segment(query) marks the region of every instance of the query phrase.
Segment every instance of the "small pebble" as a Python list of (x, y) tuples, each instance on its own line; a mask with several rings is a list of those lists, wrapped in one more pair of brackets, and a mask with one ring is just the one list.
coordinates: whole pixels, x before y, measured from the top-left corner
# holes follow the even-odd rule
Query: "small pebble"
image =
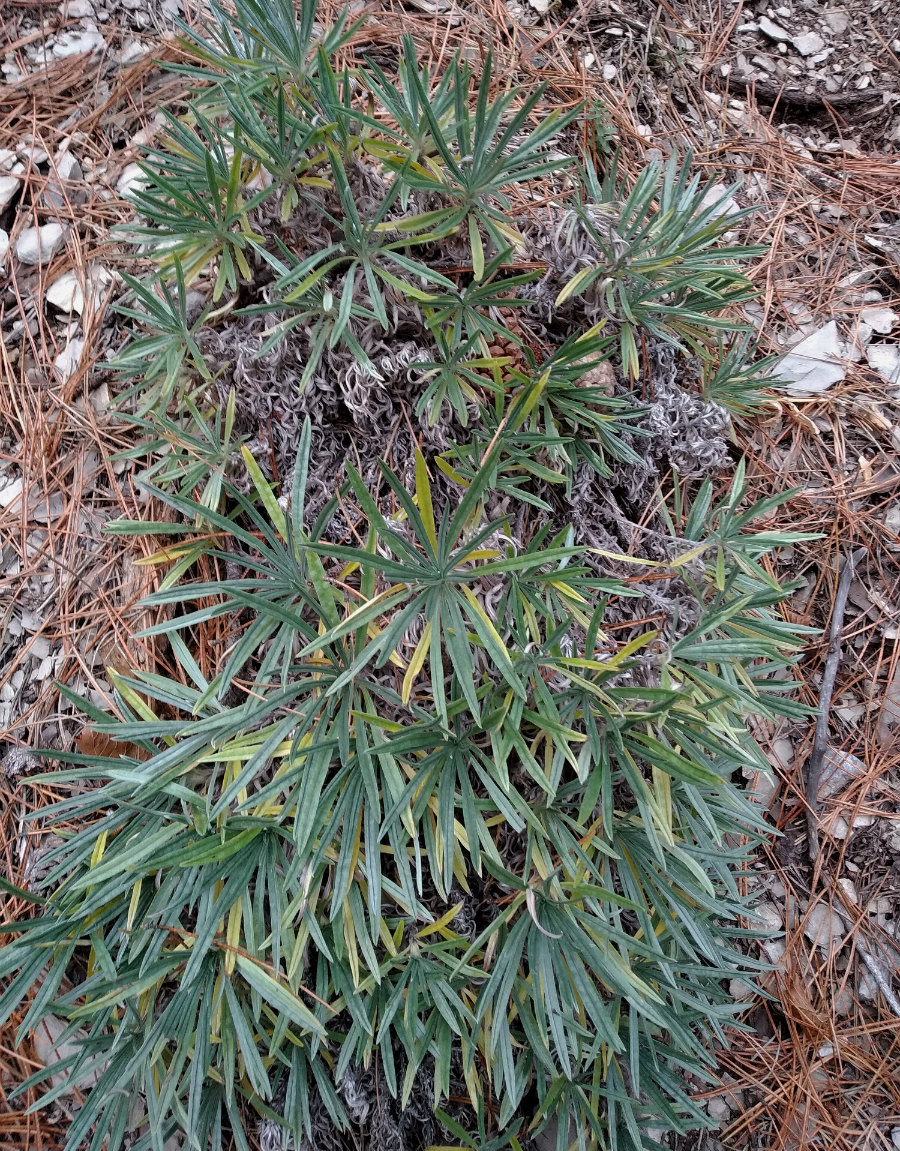
[(33, 227), (23, 230), (16, 243), (16, 254), (20, 262), (27, 265), (35, 265), (39, 263), (49, 261), (62, 245), (64, 238), (64, 230), (62, 226), (54, 221), (37, 228)]
[(847, 31), (850, 23), (850, 18), (848, 13), (842, 9), (826, 10), (823, 14), (823, 18), (826, 25), (834, 34), (839, 35)]
[(850, 827), (846, 820), (841, 816), (837, 816), (823, 826), (827, 833), (835, 840), (842, 840), (846, 839), (850, 831)]
[(732, 999), (736, 1002), (744, 1002), (753, 999), (756, 993), (752, 984), (750, 984), (741, 979), (736, 978), (729, 981), (729, 993)]
[[(0, 176), (0, 211), (5, 210), (13, 200), (22, 184), (17, 175)], [(16, 165), (20, 170), (24, 170), (22, 165)]]
[(86, 287), (93, 312), (101, 306), (104, 290), (112, 283), (113, 275), (109, 270), (95, 263), (91, 263), (85, 270), (83, 276), (74, 270), (69, 270), (52, 282), (47, 289), (46, 296), (47, 302), (64, 313), (72, 313), (83, 314), (85, 307), (84, 287)]
[(51, 645), (49, 640), (43, 637), (36, 637), (31, 643), (28, 650), (33, 659), (42, 660), (51, 654)]
[(804, 56), (811, 56), (822, 51), (826, 45), (824, 40), (817, 32), (808, 32), (792, 38), (793, 45), (800, 54)]
[(91, 29), (63, 32), (58, 36), (52, 48), (52, 54), (58, 58), (64, 58), (76, 55), (95, 52), (106, 47), (105, 41), (98, 31)]
[(0, 486), (0, 507), (7, 509), (19, 499), (22, 493), (24, 486), (24, 482), (21, 477), (8, 482), (9, 477), (6, 477), (3, 482), (3, 486)]
[(118, 61), (120, 65), (124, 65), (132, 63), (146, 56), (150, 51), (148, 47), (136, 41), (131, 41), (123, 47), (121, 51), (118, 55)]
[(759, 904), (752, 909), (752, 915), (754, 919), (761, 921), (765, 928), (769, 928), (772, 932), (780, 932), (783, 926), (783, 917), (781, 911), (776, 907), (774, 903), (766, 901)]
[(775, 966), (779, 965), (786, 951), (786, 946), (782, 938), (777, 940), (767, 941), (762, 944), (762, 949), (769, 963)]
[(803, 929), (807, 938), (821, 948), (824, 952), (829, 953), (840, 946), (843, 938), (844, 930), (843, 919), (823, 903), (816, 903), (808, 912)]
[(855, 884), (849, 878), (843, 877), (838, 880), (838, 884), (842, 890), (851, 902), (855, 903), (859, 903), (859, 895)]
[(69, 270), (50, 284), (46, 293), (46, 299), (48, 303), (66, 313), (76, 312), (81, 315), (84, 307), (84, 298), (78, 276), (75, 271)]
[(65, 347), (54, 360), (54, 367), (61, 382), (68, 380), (77, 370), (85, 344), (84, 339), (71, 339)]
[(5, 173), (0, 176), (0, 211), (6, 208), (12, 201), (21, 186), (19, 176), (24, 170), (24, 165), (17, 161), (16, 153), (7, 149), (0, 149), (0, 173)]
[(759, 29), (767, 36), (771, 39), (778, 41), (790, 41), (792, 35), (764, 15), (759, 18)]
[(25, 748), (17, 747), (11, 747), (0, 763), (0, 772), (9, 779), (13, 778), (23, 772), (33, 768), (37, 763)]
[(836, 1016), (840, 1018), (848, 1016), (852, 1010), (854, 1005), (854, 1000), (850, 987), (844, 986), (837, 991), (833, 998), (832, 1003), (833, 1010)]
[(23, 138), (17, 148), (17, 153), (22, 160), (27, 163), (29, 162), (34, 166), (38, 166), (47, 162), (49, 155), (40, 145), (36, 143), (33, 136), (29, 135)]
[(146, 185), (148, 178), (137, 163), (131, 163), (124, 168), (116, 186), (117, 193), (123, 198), (130, 198), (135, 191), (143, 189)]
[(86, 191), (77, 186), (83, 179), (83, 171), (77, 158), (69, 152), (63, 152), (54, 162), (54, 170), (51, 171), (43, 196), (45, 203), (51, 208), (63, 208), (67, 202), (76, 203), (86, 198)]
[[(827, 747), (825, 755), (818, 790), (819, 800), (828, 798), (842, 791), (856, 778), (866, 773), (866, 765), (859, 758), (839, 748)], [(873, 314), (878, 322), (887, 322), (883, 314), (887, 309), (869, 309), (863, 313), (868, 321), (869, 311)], [(870, 324), (874, 328), (876, 324)]]

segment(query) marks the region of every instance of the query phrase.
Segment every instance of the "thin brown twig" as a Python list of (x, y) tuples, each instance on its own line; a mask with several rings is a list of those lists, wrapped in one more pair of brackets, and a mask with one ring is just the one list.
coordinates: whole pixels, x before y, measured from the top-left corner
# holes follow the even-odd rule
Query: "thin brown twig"
[(808, 853), (811, 864), (815, 865), (819, 852), (818, 826), (819, 788), (829, 732), (831, 701), (841, 657), (841, 641), (844, 617), (851, 583), (855, 567), (869, 551), (866, 547), (861, 547), (847, 557), (842, 568), (833, 608), (829, 639), (829, 647), (823, 674), (813, 748), (808, 762), (805, 793), (808, 835)]

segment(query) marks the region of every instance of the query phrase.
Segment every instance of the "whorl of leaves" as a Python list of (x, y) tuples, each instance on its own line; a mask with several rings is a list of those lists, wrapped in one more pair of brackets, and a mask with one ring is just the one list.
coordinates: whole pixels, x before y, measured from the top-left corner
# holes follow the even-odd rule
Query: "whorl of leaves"
[[(519, 1148), (556, 1120), (559, 1147), (652, 1148), (649, 1130), (705, 1123), (688, 1087), (735, 1016), (727, 981), (753, 968), (740, 946), (749, 922), (739, 874), (765, 823), (733, 779), (767, 763), (743, 726), (745, 715), (797, 715), (784, 674), (800, 639), (776, 614), (783, 593), (761, 558), (790, 538), (751, 530), (777, 501), (747, 506), (742, 469), (724, 490), (705, 476), (727, 463), (728, 401), (737, 415), (755, 404), (749, 344), (720, 313), (750, 291), (737, 263), (754, 252), (717, 243), (731, 226), (684, 163), (649, 169), (628, 193), (611, 165), (603, 178), (552, 149), (577, 114), (534, 116), (541, 94), (496, 97), (489, 58), (477, 79), (459, 61), (434, 78), (405, 41), (396, 74), (334, 66), (349, 28), (319, 28), (311, 2), (242, 0), (200, 37), (185, 30), (202, 86), (148, 159), (133, 235), (157, 272), (128, 280), (134, 335), (115, 366), (134, 381), (146, 488), (171, 514), (164, 521), (114, 524), (118, 532), (168, 537), (154, 561), (168, 568), (149, 604), (168, 672), (113, 674), (117, 715), (71, 697), (121, 755), (55, 750), (54, 788), (70, 794), (40, 817), (61, 832), (34, 880), (35, 917), (6, 926), (13, 938), (0, 954), (0, 1020), (27, 1001), (26, 1032), (50, 1012), (65, 1017), (77, 1049), (57, 1070), (90, 1088), (69, 1129), (67, 1147), (159, 1147), (175, 1131), (192, 1147), (247, 1146), (254, 1128), (265, 1147), (426, 1147)], [(513, 200), (535, 184), (560, 201), (514, 226)], [(656, 393), (640, 404), (628, 392), (644, 353)]]

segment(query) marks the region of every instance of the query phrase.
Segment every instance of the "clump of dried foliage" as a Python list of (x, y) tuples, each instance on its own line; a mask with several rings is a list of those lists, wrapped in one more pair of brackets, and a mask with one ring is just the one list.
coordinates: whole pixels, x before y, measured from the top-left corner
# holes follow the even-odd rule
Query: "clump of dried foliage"
[[(171, 512), (167, 520), (117, 523), (120, 533), (163, 536), (155, 636), (167, 671), (116, 675), (118, 714), (76, 701), (116, 753), (65, 752), (53, 785), (70, 793), (39, 816), (61, 836), (26, 898), (37, 908), (0, 955), (0, 1018), (25, 1005), (24, 1033), (51, 1013), (64, 1017), (77, 1053), (29, 1082), (67, 1071), (45, 1102), (80, 1082), (92, 1085), (68, 1130), (66, 1145), (159, 1147), (175, 1132), (190, 1146), (249, 1146), (315, 1148), (521, 1147), (555, 1123), (558, 1147), (658, 1148), (659, 1131), (707, 1124), (685, 1076), (704, 1076), (737, 1011), (728, 981), (752, 976), (740, 872), (765, 823), (740, 788), (741, 770), (768, 766), (743, 724), (746, 716), (800, 715), (786, 673), (801, 639), (776, 613), (784, 594), (762, 557), (800, 535), (754, 530), (780, 500), (747, 504), (741, 465), (727, 485), (710, 478), (729, 463), (729, 424), (758, 400), (750, 343), (724, 311), (751, 294), (741, 265), (757, 251), (722, 241), (736, 222), (684, 162), (650, 167), (628, 188), (607, 149), (580, 144), (596, 108), (535, 118), (540, 93), (498, 96), (489, 58), (477, 76), (459, 59), (432, 76), (406, 41), (394, 73), (339, 63), (348, 25), (319, 26), (314, 4), (241, 0), (202, 34), (186, 31), (196, 92), (147, 159), (133, 239), (147, 270), (128, 279), (133, 336), (114, 366), (129, 382), (145, 488)], [(633, 392), (642, 373), (653, 394)]]

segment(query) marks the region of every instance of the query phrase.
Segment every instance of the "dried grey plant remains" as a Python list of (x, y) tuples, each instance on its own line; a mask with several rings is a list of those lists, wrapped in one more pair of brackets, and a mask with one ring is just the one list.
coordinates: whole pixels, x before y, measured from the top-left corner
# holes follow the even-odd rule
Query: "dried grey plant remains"
[(35, 770), (38, 765), (37, 760), (26, 748), (12, 747), (3, 757), (0, 761), (0, 771), (8, 779), (14, 779), (24, 773)]
[[(420, 307), (387, 291), (389, 329), (373, 321), (356, 326), (353, 333), (378, 375), (373, 375), (349, 347), (328, 349), (306, 387), (296, 386), (310, 353), (310, 332), (297, 327), (266, 351), (260, 351), (279, 321), (278, 317), (236, 319), (201, 332), (201, 348), (215, 375), (219, 402), (224, 402), (231, 387), (241, 396), (239, 427), (264, 470), (274, 458), (280, 475), (292, 472), (301, 423), (308, 416), (316, 430), (306, 509), (313, 520), (341, 480), (346, 459), (351, 459), (369, 484), (377, 478), (378, 461), (387, 456), (409, 483), (412, 454), (410, 427), (429, 460), (439, 455), (463, 436), (463, 429), (445, 402), (435, 418), (415, 414), (415, 400), (421, 392), (421, 365), (437, 353)], [(622, 437), (643, 457), (626, 469), (634, 503), (650, 499), (662, 465), (674, 468), (687, 478), (700, 478), (728, 466), (730, 417), (724, 407), (698, 397), (696, 366), (672, 346), (650, 339), (646, 387), (654, 399), (647, 416), (633, 427), (651, 433), (643, 437), (625, 430)], [(524, 257), (549, 265), (539, 280), (516, 290), (523, 307), (517, 314), (533, 336), (555, 347), (603, 319), (599, 289), (578, 304), (554, 304), (567, 279), (605, 255), (595, 237), (583, 228), (579, 214), (549, 208), (545, 216), (535, 212), (523, 227)], [(603, 229), (618, 257), (627, 251), (627, 244), (612, 231), (617, 205), (587, 205), (590, 220)], [(318, 233), (306, 224), (309, 211), (302, 216), (305, 241), (325, 245), (330, 238), (319, 223)], [(431, 262), (437, 271), (458, 261), (444, 244)], [(363, 308), (372, 302), (363, 289), (357, 295)], [(620, 381), (616, 394), (627, 398), (631, 390)], [(564, 520), (570, 507), (564, 503), (559, 512)], [(263, 287), (262, 297), (268, 302), (272, 291)]]

